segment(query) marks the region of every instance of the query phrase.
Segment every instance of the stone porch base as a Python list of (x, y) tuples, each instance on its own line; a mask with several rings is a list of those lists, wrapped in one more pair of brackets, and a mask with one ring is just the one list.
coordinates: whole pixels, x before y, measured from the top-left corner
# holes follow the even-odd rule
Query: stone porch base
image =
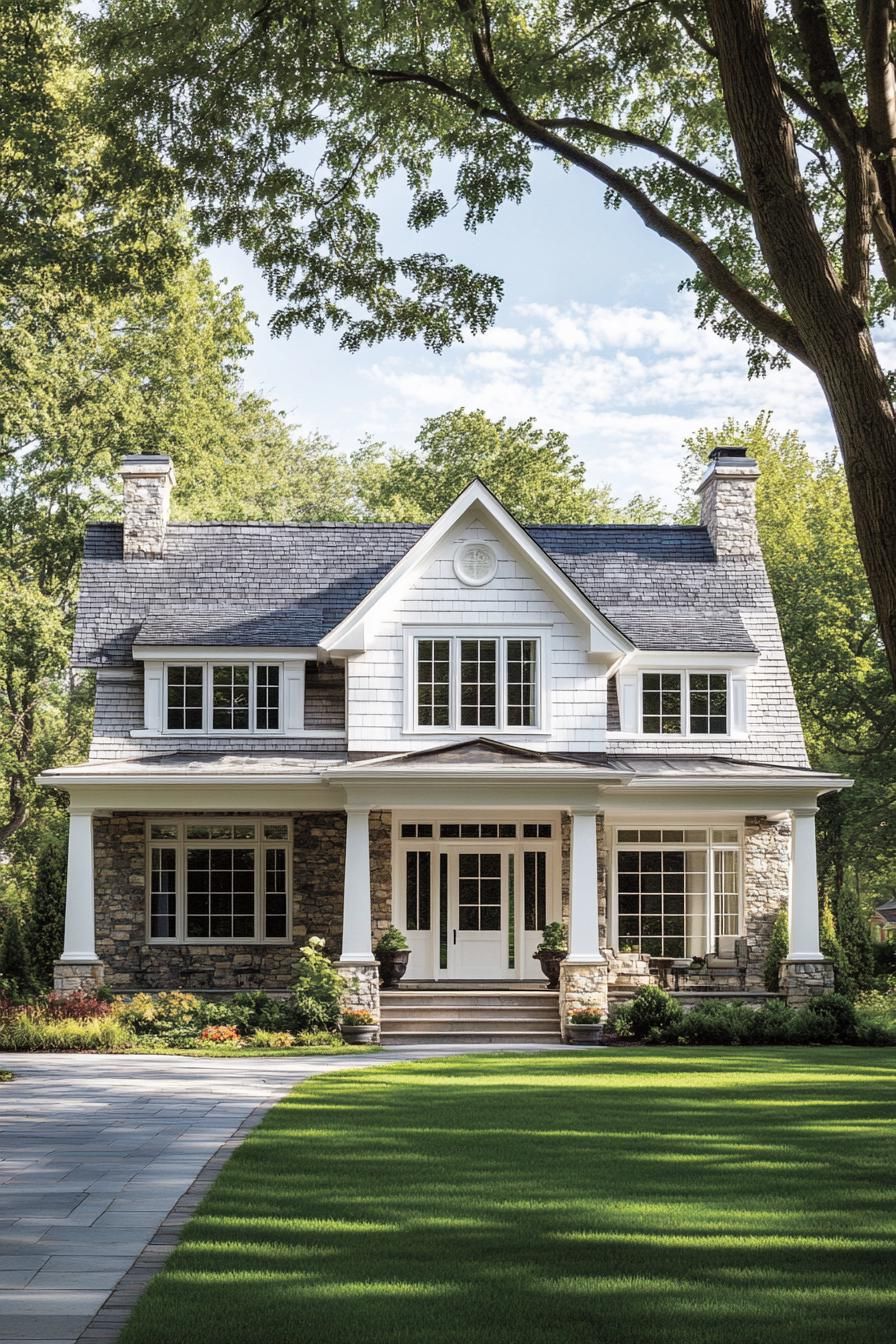
[(78, 990), (89, 992), (97, 990), (105, 983), (105, 967), (103, 961), (81, 962), (56, 960), (53, 969), (53, 989), (57, 992), (68, 993)]
[(821, 959), (812, 961), (792, 960), (785, 959), (781, 964), (779, 975), (780, 990), (786, 995), (788, 1003), (794, 1006), (798, 1006), (815, 996), (833, 992), (835, 987), (833, 962), (829, 959)]
[(561, 1028), (564, 1040), (569, 1040), (568, 1026), (571, 1013), (582, 1011), (598, 1012), (606, 1017), (608, 1006), (608, 983), (609, 967), (606, 961), (587, 964), (576, 963), (572, 964), (565, 961), (560, 965), (560, 1006)]

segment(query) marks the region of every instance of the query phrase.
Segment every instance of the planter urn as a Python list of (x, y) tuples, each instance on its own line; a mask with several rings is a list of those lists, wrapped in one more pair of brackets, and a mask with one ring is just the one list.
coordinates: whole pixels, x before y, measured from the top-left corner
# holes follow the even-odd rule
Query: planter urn
[(408, 965), (410, 950), (388, 950), (376, 951), (375, 955), (379, 965), (382, 986), (387, 989), (396, 987), (404, 976)]
[(375, 1043), (379, 1027), (375, 1023), (365, 1024), (352, 1024), (344, 1023), (339, 1026), (343, 1041), (347, 1044), (370, 1044)]
[(576, 1023), (568, 1022), (567, 1029), (569, 1044), (580, 1045), (598, 1045), (602, 1043), (603, 1037), (603, 1023)]
[(547, 990), (559, 988), (560, 972), (560, 965), (566, 958), (568, 954), (565, 950), (545, 950), (535, 952), (533, 957), (539, 961), (543, 972), (547, 979)]

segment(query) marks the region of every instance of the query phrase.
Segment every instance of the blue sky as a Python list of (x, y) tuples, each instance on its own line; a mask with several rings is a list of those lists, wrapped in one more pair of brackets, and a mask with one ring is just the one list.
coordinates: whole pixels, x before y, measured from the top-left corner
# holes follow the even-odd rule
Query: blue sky
[(605, 210), (599, 186), (542, 158), (536, 165), (531, 196), (520, 206), (506, 205), (492, 223), (473, 236), (465, 232), (460, 208), (423, 235), (409, 234), (403, 223), (408, 199), (397, 186), (384, 192), (380, 202), (387, 244), (399, 250), (436, 250), (505, 279), (505, 295), (494, 330), (436, 356), (419, 342), (390, 342), (356, 353), (340, 352), (336, 335), (302, 330), (274, 340), (266, 326), (274, 308), (262, 277), (237, 247), (218, 247), (208, 253), (217, 277), (242, 285), (250, 307), (259, 315), (255, 351), (247, 371), (247, 385), (271, 397), (295, 425), (321, 431), (349, 450), (366, 434), (398, 446), (411, 446), (422, 419), (462, 405), (517, 420), (532, 415), (541, 425), (566, 431), (594, 483), (607, 482), (621, 499), (639, 491), (674, 504), (681, 439), (698, 426), (719, 424), (728, 414), (745, 419), (769, 407), (779, 429), (797, 429), (818, 454), (835, 442), (824, 400), (812, 375), (800, 367), (748, 381), (742, 349), (696, 328), (688, 295), (676, 292), (688, 264), (676, 250), (649, 232), (629, 209)]

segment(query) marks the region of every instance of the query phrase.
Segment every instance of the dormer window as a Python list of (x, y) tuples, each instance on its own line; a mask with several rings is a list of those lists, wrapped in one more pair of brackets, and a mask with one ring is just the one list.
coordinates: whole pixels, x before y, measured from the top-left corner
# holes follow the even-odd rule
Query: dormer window
[(646, 735), (726, 736), (729, 731), (728, 695), (728, 673), (704, 672), (645, 672), (641, 679), (641, 731)]
[(280, 731), (280, 703), (281, 669), (279, 664), (233, 663), (210, 663), (206, 664), (166, 664), (165, 671), (166, 731), (178, 733), (265, 733)]
[(541, 711), (540, 680), (541, 639), (533, 637), (489, 636), (418, 637), (413, 642), (413, 704), (412, 729), (479, 730), (503, 731), (539, 727)]

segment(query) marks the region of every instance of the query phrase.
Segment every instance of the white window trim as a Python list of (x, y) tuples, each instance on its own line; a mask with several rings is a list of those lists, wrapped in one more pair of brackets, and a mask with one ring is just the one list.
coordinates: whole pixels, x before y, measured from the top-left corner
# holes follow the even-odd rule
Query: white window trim
[[(275, 816), (203, 816), (199, 818), (152, 816), (145, 823), (145, 935), (147, 944), (163, 946), (253, 946), (257, 945), (282, 946), (292, 944), (293, 868), (293, 825), (291, 817)], [(255, 902), (254, 913), (256, 934), (255, 938), (187, 938), (186, 933), (186, 849), (191, 845), (212, 848), (254, 848), (256, 852), (255, 865)], [(176, 848), (176, 934), (174, 938), (153, 937), (151, 933), (151, 908), (152, 848)], [(264, 924), (264, 852), (273, 849), (286, 849), (286, 935), (281, 938), (267, 938), (259, 933)], [(252, 824), (256, 826), (256, 840), (186, 840), (187, 825), (226, 825)], [(153, 839), (150, 828), (161, 825), (177, 827), (177, 837), (170, 839)], [(264, 825), (287, 826), (287, 837), (283, 840), (265, 840)]]
[[(467, 627), (415, 628), (405, 632), (404, 664), (405, 676), (404, 735), (433, 737), (482, 735), (493, 737), (548, 736), (550, 731), (549, 667), (550, 663), (550, 631), (547, 627), (501, 628), (471, 626)], [(459, 647), (461, 639), (494, 640), (498, 643), (497, 725), (460, 725), (460, 700)], [(449, 640), (449, 701), (450, 724), (446, 725), (422, 725), (418, 723), (418, 678), (417, 641), (432, 639)], [(534, 640), (536, 644), (536, 722), (529, 726), (507, 725), (506, 645), (509, 640)]]
[[(645, 668), (638, 672), (637, 735), (647, 741), (653, 742), (690, 740), (696, 743), (731, 739), (736, 735), (732, 733), (732, 675), (730, 670), (716, 667), (689, 666), (685, 667)], [(643, 724), (644, 714), (643, 710), (644, 694), (643, 680), (645, 675), (678, 675), (681, 679), (681, 712), (682, 730), (678, 733), (649, 733), (644, 731)], [(690, 677), (702, 675), (726, 676), (726, 731), (722, 733), (695, 733), (691, 732)]]
[[(619, 930), (618, 854), (620, 850), (638, 850), (649, 849), (702, 851), (706, 853), (707, 891), (706, 934), (706, 950), (711, 953), (715, 947), (715, 925), (716, 903), (714, 857), (716, 851), (736, 852), (738, 856), (737, 878), (738, 884), (738, 933), (733, 936), (744, 937), (746, 927), (745, 918), (746, 897), (744, 879), (744, 825), (742, 819), (715, 818), (705, 821), (693, 818), (669, 817), (651, 817), (646, 820), (635, 817), (613, 824), (609, 860), (608, 885), (610, 904), (608, 925), (610, 946), (619, 952)], [(619, 842), (618, 835), (620, 830), (706, 829), (707, 842)], [(712, 831), (721, 829), (738, 831), (738, 842), (712, 842)]]
[[(161, 733), (167, 736), (178, 737), (204, 736), (213, 737), (279, 737), (285, 733), (287, 680), (284, 662), (275, 660), (217, 659), (206, 662), (186, 658), (180, 661), (172, 660), (163, 663), (161, 685)], [(214, 728), (212, 722), (213, 669), (217, 667), (232, 667), (249, 666), (250, 727), (246, 729)], [(173, 729), (168, 726), (168, 675), (171, 667), (200, 666), (203, 670), (202, 729)], [(257, 706), (256, 699), (258, 666), (279, 668), (279, 727), (275, 729), (261, 729), (256, 727)]]

